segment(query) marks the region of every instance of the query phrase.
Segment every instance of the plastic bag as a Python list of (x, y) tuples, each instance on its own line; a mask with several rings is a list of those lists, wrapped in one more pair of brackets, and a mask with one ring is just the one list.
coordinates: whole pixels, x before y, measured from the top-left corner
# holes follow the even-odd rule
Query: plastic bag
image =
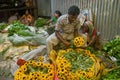
[(32, 43), (37, 46), (41, 45), (45, 45), (46, 44), (46, 40), (48, 36), (48, 33), (42, 29), (38, 29), (40, 30), (33, 36), (17, 36), (19, 35), (15, 34), (14, 35), (9, 37), (10, 42), (14, 45), (17, 46), (30, 45)]
[(46, 44), (46, 40), (48, 36), (44, 36), (44, 35), (39, 34), (35, 36), (33, 36), (33, 38), (32, 42), (38, 45), (45, 45)]
[(10, 66), (11, 60), (6, 60), (8, 61), (1, 61), (0, 64), (0, 79), (3, 80), (13, 80), (13, 77), (10, 71), (11, 65)]
[(20, 36), (17, 35), (17, 34), (13, 34), (15, 35), (9, 37), (10, 42), (14, 45), (17, 46), (19, 46), (26, 45), (28, 41), (24, 38)]
[(21, 59), (28, 60), (32, 59), (38, 56), (42, 56), (45, 55), (46, 51), (46, 46), (43, 45), (39, 47), (38, 48), (31, 51), (27, 53), (22, 55), (23, 56), (20, 56)]

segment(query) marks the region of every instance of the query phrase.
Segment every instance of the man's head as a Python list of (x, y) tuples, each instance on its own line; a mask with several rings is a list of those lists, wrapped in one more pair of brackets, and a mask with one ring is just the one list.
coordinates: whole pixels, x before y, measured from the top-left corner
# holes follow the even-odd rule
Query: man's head
[(80, 12), (79, 8), (76, 6), (72, 6), (68, 9), (68, 13), (69, 17), (68, 15), (69, 20), (71, 23), (75, 21)]

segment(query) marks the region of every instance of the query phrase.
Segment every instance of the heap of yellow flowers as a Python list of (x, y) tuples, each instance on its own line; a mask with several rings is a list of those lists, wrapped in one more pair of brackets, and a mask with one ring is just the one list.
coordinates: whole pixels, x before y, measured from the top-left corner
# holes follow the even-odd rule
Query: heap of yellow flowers
[(53, 80), (54, 76), (54, 67), (51, 65), (47, 63), (46, 64), (42, 62), (37, 62), (33, 60), (31, 60), (27, 61), (24, 65), (20, 66), (20, 68), (15, 72), (14, 76), (14, 80)]
[[(56, 63), (55, 61), (57, 70), (56, 71), (57, 75), (60, 80), (80, 80), (82, 79), (87, 80), (91, 79), (90, 80), (94, 78), (95, 75), (96, 77), (98, 70), (99, 72), (99, 68), (97, 68), (95, 67), (100, 65), (97, 62), (96, 58), (94, 54), (90, 54), (92, 53), (88, 50), (82, 49), (78, 47), (80, 47), (84, 45), (84, 39), (81, 37), (76, 37), (74, 40), (74, 44), (76, 47), (76, 49), (68, 48), (70, 49), (63, 50), (59, 50), (57, 54)], [(54, 52), (55, 54), (55, 51), (51, 51)]]
[[(90, 61), (87, 61), (88, 58), (85, 57), (89, 57), (89, 60), (92, 62), (91, 66), (87, 68), (85, 69), (87, 70), (79, 69), (75, 71), (72, 71), (72, 59), (73, 61), (72, 56), (70, 57), (71, 61), (71, 62), (66, 58), (62, 55), (66, 55), (70, 52), (74, 51), (73, 49), (60, 50), (58, 53), (58, 55), (56, 59), (57, 71), (58, 78), (62, 80), (78, 80), (81, 78), (79, 77), (84, 77), (84, 79), (90, 79), (94, 77), (96, 75), (95, 70), (95, 68), (97, 72), (98, 70), (96, 68), (96, 60), (94, 55), (89, 52), (91, 51), (87, 50), (86, 50), (78, 48), (75, 50), (77, 54), (77, 55), (81, 54), (85, 55), (82, 57), (84, 57), (87, 59), (84, 59), (86, 63), (85, 63), (79, 66), (83, 66), (90, 63), (88, 62)], [(83, 52), (85, 53), (80, 53)], [(76, 60), (75, 62), (77, 62)]]

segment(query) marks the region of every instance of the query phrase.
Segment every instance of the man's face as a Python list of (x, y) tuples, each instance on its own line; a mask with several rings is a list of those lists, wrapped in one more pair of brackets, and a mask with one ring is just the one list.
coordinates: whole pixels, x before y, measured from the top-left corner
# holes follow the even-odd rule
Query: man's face
[(78, 14), (77, 16), (74, 16), (69, 14), (68, 17), (70, 23), (74, 22), (77, 18)]

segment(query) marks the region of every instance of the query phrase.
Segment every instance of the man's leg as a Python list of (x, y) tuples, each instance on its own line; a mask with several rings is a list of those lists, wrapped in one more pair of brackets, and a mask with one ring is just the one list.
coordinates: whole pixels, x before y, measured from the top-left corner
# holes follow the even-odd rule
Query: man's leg
[(54, 32), (53, 34), (48, 37), (46, 41), (47, 50), (47, 54), (49, 54), (52, 49), (53, 51), (53, 47), (57, 45), (59, 42), (58, 38), (56, 36)]

